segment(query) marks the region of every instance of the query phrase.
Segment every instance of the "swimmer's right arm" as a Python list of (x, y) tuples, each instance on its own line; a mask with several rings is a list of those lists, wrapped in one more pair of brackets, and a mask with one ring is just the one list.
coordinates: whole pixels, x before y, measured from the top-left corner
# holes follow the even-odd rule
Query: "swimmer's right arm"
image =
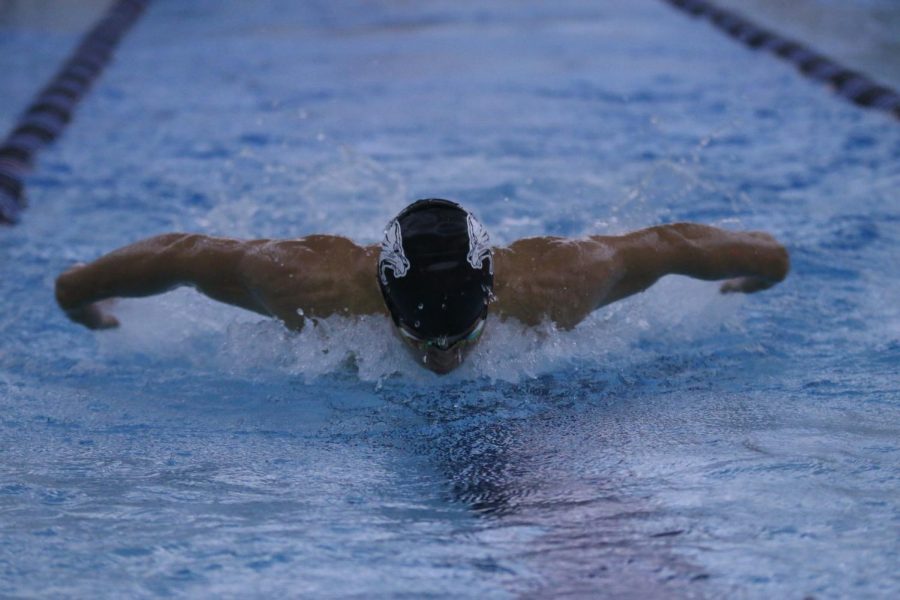
[(268, 316), (272, 315), (254, 296), (242, 281), (240, 265), (250, 242), (194, 234), (172, 233), (152, 237), (114, 251), (88, 264), (77, 265), (60, 275), (56, 280), (55, 293), (58, 304), (71, 320), (92, 329), (112, 328), (118, 326), (118, 320), (105, 310), (108, 299), (120, 297), (143, 297), (163, 293), (184, 285), (192, 286), (211, 298)]

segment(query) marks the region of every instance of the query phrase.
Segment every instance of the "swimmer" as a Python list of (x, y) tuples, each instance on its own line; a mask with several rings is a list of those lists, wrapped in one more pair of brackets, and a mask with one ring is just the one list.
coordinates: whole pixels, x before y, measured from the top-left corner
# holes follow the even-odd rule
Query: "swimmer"
[(618, 236), (590, 236), (579, 240), (556, 237), (525, 238), (499, 249), (491, 246), (487, 232), (474, 215), (452, 201), (426, 198), (410, 205), (388, 224), (381, 245), (361, 246), (341, 236), (314, 235), (292, 240), (240, 240), (181, 233), (162, 234), (119, 249), (88, 264), (76, 265), (57, 278), (55, 292), (59, 305), (71, 320), (92, 329), (116, 328), (118, 321), (108, 310), (109, 298), (145, 297), (189, 285), (212, 299), (281, 320), (289, 329), (300, 330), (306, 322), (334, 315), (383, 315), (391, 319), (395, 333), (420, 364), (441, 375), (458, 367), (483, 334), (489, 314), (500, 319), (515, 319), (532, 327), (548, 320), (563, 329), (571, 329), (596, 309), (645, 290), (666, 274), (678, 274), (704, 280), (722, 280), (721, 293), (762, 291), (783, 280), (789, 269), (788, 251), (769, 234), (761, 232), (732, 232), (701, 224), (681, 223), (655, 226)]

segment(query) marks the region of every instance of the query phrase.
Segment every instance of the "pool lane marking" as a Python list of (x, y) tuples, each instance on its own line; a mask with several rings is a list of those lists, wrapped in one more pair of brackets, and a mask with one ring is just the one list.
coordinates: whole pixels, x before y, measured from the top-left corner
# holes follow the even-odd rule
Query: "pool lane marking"
[(754, 50), (766, 51), (794, 65), (802, 74), (811, 79), (829, 85), (836, 94), (859, 106), (884, 111), (900, 121), (900, 93), (871, 79), (865, 75), (844, 66), (806, 46), (757, 25), (735, 12), (720, 8), (704, 0), (662, 0), (696, 18), (704, 18), (733, 38)]
[(0, 224), (15, 224), (26, 205), (24, 179), (33, 169), (37, 153), (56, 139), (70, 122), (77, 104), (87, 93), (95, 80), (112, 58), (113, 53), (124, 34), (132, 27), (151, 0), (116, 0), (87, 33), (50, 81), (33, 99), (0, 145)]

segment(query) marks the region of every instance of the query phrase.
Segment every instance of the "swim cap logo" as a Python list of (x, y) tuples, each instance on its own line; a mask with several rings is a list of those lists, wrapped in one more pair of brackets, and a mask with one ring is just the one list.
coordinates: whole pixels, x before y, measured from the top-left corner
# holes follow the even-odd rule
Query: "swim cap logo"
[(489, 236), (486, 229), (470, 214), (466, 216), (469, 241), (469, 251), (467, 255), (467, 261), (473, 268), (479, 270), (482, 268), (484, 260), (488, 259), (489, 271), (492, 276), (493, 272), (492, 252), (490, 246)]
[(402, 235), (400, 225), (398, 221), (394, 219), (385, 231), (385, 235), (381, 245), (380, 266), (380, 275), (381, 281), (384, 285), (388, 285), (388, 281), (386, 275), (386, 269), (392, 269), (395, 278), (401, 278), (406, 275), (411, 264), (405, 255), (402, 243)]

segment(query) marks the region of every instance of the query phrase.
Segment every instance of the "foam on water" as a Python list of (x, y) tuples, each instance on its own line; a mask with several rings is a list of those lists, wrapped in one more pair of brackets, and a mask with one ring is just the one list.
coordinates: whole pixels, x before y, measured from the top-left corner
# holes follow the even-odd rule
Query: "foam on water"
[(321, 376), (351, 368), (361, 380), (378, 382), (395, 375), (419, 385), (452, 384), (483, 377), (513, 383), (544, 375), (581, 362), (605, 368), (640, 357), (640, 340), (662, 338), (673, 344), (687, 343), (740, 325), (740, 296), (720, 296), (717, 285), (673, 277), (661, 281), (650, 293), (620, 303), (590, 317), (572, 331), (560, 330), (548, 322), (537, 328), (526, 327), (515, 320), (491, 319), (484, 335), (461, 368), (447, 376), (436, 376), (418, 365), (395, 336), (389, 320), (382, 316), (350, 317), (335, 316), (318, 320), (298, 333), (286, 330), (279, 322), (216, 304), (198, 297), (194, 291), (180, 290), (155, 299), (119, 300), (111, 310), (123, 323), (118, 329), (97, 334), (102, 361), (134, 360), (135, 355), (162, 362), (176, 361), (202, 369), (221, 369), (237, 375), (266, 374), (299, 375), (309, 382)]

